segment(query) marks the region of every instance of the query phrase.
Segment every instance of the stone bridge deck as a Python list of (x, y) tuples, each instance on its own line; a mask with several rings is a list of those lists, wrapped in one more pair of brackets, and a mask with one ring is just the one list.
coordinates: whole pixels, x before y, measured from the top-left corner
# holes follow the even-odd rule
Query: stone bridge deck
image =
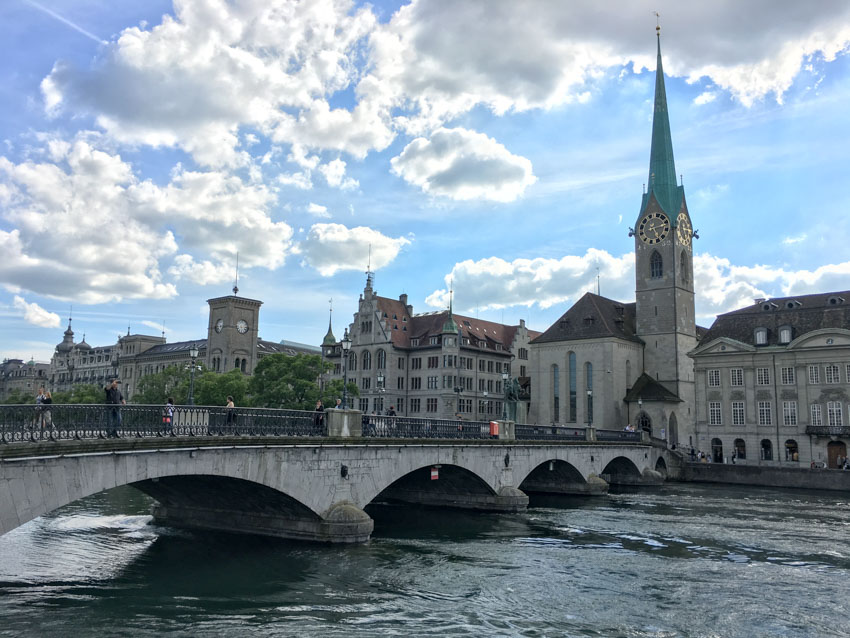
[(438, 506), (515, 512), (528, 506), (527, 492), (597, 494), (606, 492), (608, 485), (656, 483), (673, 459), (664, 447), (644, 441), (563, 441), (499, 439), (363, 438), (353, 425), (359, 421), (335, 423), (332, 415), (328, 427), (340, 435), (291, 437), (250, 435), (143, 437), (23, 441), (0, 445), (0, 534), (82, 497), (123, 485), (132, 485), (156, 499), (155, 517), (173, 525), (265, 534), (283, 537), (334, 542), (362, 542), (369, 538), (374, 524), (363, 508), (373, 502), (398, 501)]

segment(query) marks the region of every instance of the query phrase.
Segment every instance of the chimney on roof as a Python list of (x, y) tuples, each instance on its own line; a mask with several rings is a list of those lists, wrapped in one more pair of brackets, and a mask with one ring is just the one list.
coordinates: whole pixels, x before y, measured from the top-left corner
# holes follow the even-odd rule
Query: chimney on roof
[(408, 296), (406, 293), (402, 293), (399, 297), (399, 301), (404, 305), (407, 306), (408, 302)]
[(524, 319), (520, 319), (520, 324), (519, 322), (520, 327), (524, 328), (526, 326), (525, 321)]

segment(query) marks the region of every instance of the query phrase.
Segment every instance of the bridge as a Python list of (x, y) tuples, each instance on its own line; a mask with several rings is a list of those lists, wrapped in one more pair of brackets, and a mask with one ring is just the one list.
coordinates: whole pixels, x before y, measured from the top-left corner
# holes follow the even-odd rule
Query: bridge
[(363, 418), (358, 410), (328, 410), (324, 414), (287, 410), (178, 407), (166, 413), (161, 406), (51, 406), (49, 413), (32, 406), (0, 406), (0, 534), (80, 498), (122, 485), (130, 485), (155, 498), (154, 517), (168, 525), (263, 534), (287, 538), (342, 543), (368, 541), (374, 525), (365, 508), (371, 503), (390, 502), (508, 512), (524, 510), (530, 492), (597, 495), (606, 493), (609, 485), (656, 485), (678, 466), (677, 456), (644, 434), (591, 428), (390, 417)]

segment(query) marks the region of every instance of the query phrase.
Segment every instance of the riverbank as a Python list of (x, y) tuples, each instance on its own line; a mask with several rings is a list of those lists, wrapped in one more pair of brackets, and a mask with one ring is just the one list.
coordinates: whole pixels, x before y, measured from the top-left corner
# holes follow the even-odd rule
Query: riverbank
[(794, 488), (837, 491), (850, 491), (850, 471), (827, 469), (796, 468), (733, 464), (708, 464), (687, 462), (682, 464), (678, 480), (683, 482), (712, 483), (735, 485), (749, 485), (769, 487)]

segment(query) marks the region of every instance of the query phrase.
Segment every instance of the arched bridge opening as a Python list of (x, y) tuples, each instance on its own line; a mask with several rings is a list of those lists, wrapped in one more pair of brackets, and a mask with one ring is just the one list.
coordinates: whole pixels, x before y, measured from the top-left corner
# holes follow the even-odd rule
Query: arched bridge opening
[(158, 522), (172, 526), (210, 529), (238, 532), (249, 530), (256, 533), (293, 538), (311, 538), (316, 528), (321, 522), (321, 517), (299, 501), (276, 489), (247, 480), (222, 476), (202, 475), (172, 475), (140, 481), (130, 484), (156, 500), (152, 513)]
[(605, 467), (600, 475), (601, 478), (611, 485), (622, 486), (639, 485), (643, 483), (641, 472), (633, 461), (623, 456), (618, 456), (611, 460)]
[(600, 481), (588, 481), (576, 467), (566, 461), (555, 459), (551, 459), (535, 467), (520, 484), (519, 489), (528, 494), (534, 495), (543, 494), (566, 494), (570, 495), (593, 494), (604, 494), (607, 490), (607, 486)]
[(399, 478), (384, 489), (372, 500), (372, 504), (389, 503), (403, 503), (420, 505), (492, 511), (515, 511), (526, 507), (528, 500), (526, 496), (514, 488), (503, 488), (496, 493), (489, 484), (475, 473), (458, 465), (446, 464), (435, 464), (418, 468)]

